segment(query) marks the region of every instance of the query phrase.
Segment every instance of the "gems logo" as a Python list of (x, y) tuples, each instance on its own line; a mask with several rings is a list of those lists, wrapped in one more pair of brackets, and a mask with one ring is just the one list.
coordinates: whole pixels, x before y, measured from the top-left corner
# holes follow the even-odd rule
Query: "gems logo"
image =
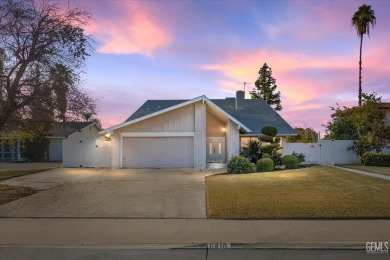
[(366, 252), (369, 253), (388, 253), (389, 247), (389, 242), (367, 242), (366, 245)]

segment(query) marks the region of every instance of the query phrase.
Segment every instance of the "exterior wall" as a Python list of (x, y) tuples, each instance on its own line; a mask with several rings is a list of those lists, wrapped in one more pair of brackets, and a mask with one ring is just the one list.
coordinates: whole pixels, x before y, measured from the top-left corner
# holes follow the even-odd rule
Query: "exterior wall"
[(226, 131), (227, 137), (227, 161), (234, 155), (239, 155), (240, 149), (240, 139), (238, 125), (229, 119), (228, 121), (227, 128), (227, 133)]
[[(204, 107), (205, 112), (205, 106), (201, 101), (196, 104), (192, 104), (161, 114), (121, 128), (114, 130), (113, 136), (111, 138), (111, 164), (112, 168), (120, 168), (122, 158), (120, 158), (123, 153), (122, 148), (123, 138), (120, 134), (129, 133), (138, 133), (179, 132), (191, 132), (195, 134), (195, 117), (198, 112), (198, 119), (200, 120), (202, 112), (199, 107), (195, 113), (195, 106), (199, 106), (200, 103)], [(198, 136), (194, 138), (194, 142), (203, 136), (198, 128)], [(198, 159), (197, 165), (203, 164)], [(202, 145), (197, 143), (195, 146)], [(200, 149), (198, 146), (196, 149)]]
[[(207, 112), (206, 119), (206, 136), (209, 137), (225, 137), (226, 135), (226, 125), (213, 115), (212, 114)], [(223, 130), (224, 128), (225, 130), (225, 131)]]
[(206, 126), (208, 126), (207, 117), (208, 119), (208, 113), (206, 116), (206, 105), (202, 102), (196, 102), (195, 105), (194, 122), (195, 126), (194, 131), (194, 168), (206, 168)]
[(192, 104), (187, 106), (173, 110), (139, 122), (122, 128), (114, 131), (127, 132), (194, 132), (194, 104)]
[(63, 150), (62, 143), (64, 139), (65, 138), (49, 138), (49, 161), (62, 161), (63, 159)]

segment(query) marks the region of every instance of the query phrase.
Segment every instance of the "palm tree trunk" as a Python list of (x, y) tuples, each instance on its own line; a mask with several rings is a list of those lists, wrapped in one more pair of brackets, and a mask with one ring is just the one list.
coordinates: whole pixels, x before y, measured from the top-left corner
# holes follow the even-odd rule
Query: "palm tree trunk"
[(363, 38), (363, 34), (361, 35), (360, 44), (360, 48), (359, 65), (359, 92), (358, 96), (359, 100), (359, 106), (361, 106), (362, 102), (362, 78), (361, 74), (362, 68), (362, 46)]

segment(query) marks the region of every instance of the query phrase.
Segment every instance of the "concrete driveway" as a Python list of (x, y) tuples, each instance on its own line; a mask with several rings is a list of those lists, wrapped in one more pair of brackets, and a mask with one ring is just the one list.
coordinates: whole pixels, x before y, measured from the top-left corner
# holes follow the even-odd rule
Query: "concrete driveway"
[(25, 186), (40, 190), (38, 193), (0, 206), (0, 217), (64, 217), (117, 218), (206, 218), (205, 209), (205, 193), (204, 174), (198, 169), (93, 169), (71, 168), (59, 168), (44, 172), (20, 177), (1, 182), (3, 184), (18, 186)]

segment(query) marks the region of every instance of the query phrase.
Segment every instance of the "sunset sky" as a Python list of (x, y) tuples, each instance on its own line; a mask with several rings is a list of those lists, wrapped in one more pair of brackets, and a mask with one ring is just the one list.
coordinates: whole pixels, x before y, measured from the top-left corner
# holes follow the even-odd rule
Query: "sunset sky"
[(328, 0), (296, 1), (278, 0), (274, 1), (208, 0), (193, 1), (179, 0), (134, 1), (128, 0), (69, 0), (70, 7), (77, 7), (92, 13), (94, 19), (85, 30), (95, 38), (96, 52), (88, 60), (85, 78), (85, 88), (99, 99), (99, 116), (105, 128), (122, 122), (148, 99), (191, 99), (205, 94), (209, 99), (232, 97), (237, 90), (242, 90), (244, 81), (252, 84), (247, 85), (247, 99), (258, 74), (258, 70), (265, 62), (272, 68), (274, 77), (280, 91), (283, 109), (280, 113), (291, 126), (311, 127), (324, 133), (323, 124), (330, 120), (330, 107), (338, 104), (350, 106), (357, 104), (358, 78), (359, 39), (351, 23), (352, 14), (363, 4), (371, 5), (378, 21), (369, 38), (365, 36), (363, 42), (363, 92), (378, 92), (383, 101), (390, 102), (390, 1)]

